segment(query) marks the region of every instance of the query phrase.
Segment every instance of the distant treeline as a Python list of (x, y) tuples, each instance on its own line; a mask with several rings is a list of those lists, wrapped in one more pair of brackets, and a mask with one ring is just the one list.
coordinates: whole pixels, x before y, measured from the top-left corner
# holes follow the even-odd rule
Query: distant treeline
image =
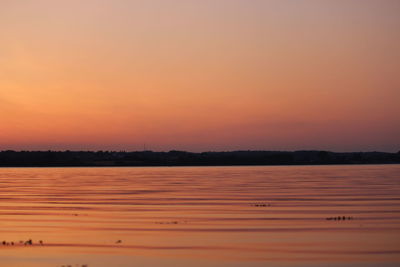
[(374, 152), (358, 152), (340, 153), (324, 151), (298, 151), (292, 152), (270, 151), (243, 151), (221, 152), (212, 152), (194, 153), (182, 151), (157, 152), (149, 151), (126, 152), (124, 151), (117, 152), (113, 151), (13, 151), (9, 150), (0, 152), (0, 167), (12, 166), (16, 167), (43, 166), (219, 166), (242, 165), (311, 165), (334, 164), (396, 164), (400, 163), (400, 152), (396, 153)]

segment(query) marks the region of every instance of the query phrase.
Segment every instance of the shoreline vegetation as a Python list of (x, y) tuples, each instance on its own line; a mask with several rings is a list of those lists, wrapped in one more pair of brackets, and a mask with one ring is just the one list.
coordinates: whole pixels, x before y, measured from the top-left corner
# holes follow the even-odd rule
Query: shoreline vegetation
[(219, 152), (206, 152), (196, 153), (174, 150), (167, 152), (139, 151), (132, 152), (120, 151), (20, 151), (7, 150), (5, 151), (0, 151), (0, 167), (98, 167), (121, 166), (210, 166), (263, 165), (323, 165), (346, 164), (400, 164), (400, 151), (396, 153), (380, 152), (349, 152), (309, 151), (241, 151)]

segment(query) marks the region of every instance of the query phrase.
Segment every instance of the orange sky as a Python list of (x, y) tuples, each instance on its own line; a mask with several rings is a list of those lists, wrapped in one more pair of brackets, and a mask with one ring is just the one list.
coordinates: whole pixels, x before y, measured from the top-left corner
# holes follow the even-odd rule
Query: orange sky
[(0, 150), (8, 149), (135, 150), (143, 149), (144, 142), (151, 150), (165, 150), (176, 149), (194, 151), (251, 149), (279, 150), (320, 149), (339, 151), (400, 151), (400, 1), (392, 0), (361, 1), (287, 0), (206, 0), (106, 1), (0, 0)]

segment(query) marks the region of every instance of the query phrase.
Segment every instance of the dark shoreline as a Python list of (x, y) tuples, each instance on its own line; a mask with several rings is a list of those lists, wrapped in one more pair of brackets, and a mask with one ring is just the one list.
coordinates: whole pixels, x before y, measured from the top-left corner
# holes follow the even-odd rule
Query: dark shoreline
[(196, 153), (181, 151), (158, 152), (146, 151), (127, 152), (123, 151), (118, 152), (114, 151), (8, 151), (0, 151), (0, 167), (145, 167), (168, 166), (275, 166), (286, 165), (290, 166), (295, 165), (344, 165), (367, 164), (400, 164), (400, 152), (396, 153), (380, 152), (344, 152), (344, 153), (324, 151), (241, 151), (219, 152), (208, 152)]

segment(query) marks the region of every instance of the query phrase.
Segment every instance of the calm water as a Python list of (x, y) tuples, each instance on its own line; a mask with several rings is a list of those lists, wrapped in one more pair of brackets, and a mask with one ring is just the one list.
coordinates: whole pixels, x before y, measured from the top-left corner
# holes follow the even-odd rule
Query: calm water
[[(0, 267), (25, 266), (139, 266), (389, 266), (400, 266), (400, 165), (370, 165), (365, 166), (203, 167), (129, 168), (0, 168), (0, 241), (14, 242), (14, 245), (0, 245)], [(326, 220), (338, 216), (353, 217), (351, 220)], [(18, 242), (33, 239), (33, 245), (25, 245)]]

